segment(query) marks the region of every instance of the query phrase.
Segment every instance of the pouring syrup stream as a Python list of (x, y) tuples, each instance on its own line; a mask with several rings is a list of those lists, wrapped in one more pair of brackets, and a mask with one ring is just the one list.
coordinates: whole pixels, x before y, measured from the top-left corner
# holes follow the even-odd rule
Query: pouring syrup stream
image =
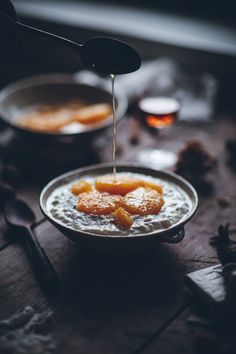
[(116, 75), (112, 74), (109, 76), (111, 77), (112, 91), (112, 104), (113, 122), (113, 129), (112, 146), (112, 152), (113, 170), (113, 176), (115, 181), (116, 179), (116, 112), (115, 101), (114, 88), (115, 80), (115, 76)]

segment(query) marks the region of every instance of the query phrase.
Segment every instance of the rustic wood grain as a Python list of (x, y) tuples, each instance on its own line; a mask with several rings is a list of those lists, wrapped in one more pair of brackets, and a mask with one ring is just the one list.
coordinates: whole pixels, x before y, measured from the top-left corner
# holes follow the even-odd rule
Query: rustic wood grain
[(8, 229), (4, 219), (3, 214), (1, 214), (0, 217), (0, 251), (2, 250), (9, 245), (11, 241), (11, 237), (10, 230)]
[(193, 269), (197, 269), (206, 265), (184, 260), (173, 246), (164, 245), (158, 248), (151, 254), (117, 258), (85, 252), (74, 245), (57, 231), (46, 221), (36, 229), (38, 238), (51, 260), (61, 280), (61, 286), (58, 297), (55, 297), (52, 303), (55, 311), (54, 318), (55, 323), (54, 335), (59, 341), (58, 353), (72, 353), (76, 351), (83, 353), (101, 352), (118, 353), (128, 353), (140, 345), (176, 313), (186, 306), (188, 297), (183, 287), (183, 277), (185, 273)]
[(225, 328), (211, 324), (204, 319), (189, 321), (193, 316), (191, 310), (187, 309), (171, 323), (159, 333), (159, 334), (150, 344), (132, 353), (133, 354), (155, 354), (160, 352), (163, 354), (177, 353), (200, 354), (207, 354), (211, 353), (218, 354), (227, 353), (231, 354), (235, 353), (236, 346), (235, 335), (233, 327), (230, 329), (225, 326)]
[(21, 246), (15, 243), (9, 246), (0, 252), (1, 261), (0, 262), (0, 318), (2, 319), (13, 314), (17, 311), (21, 311), (25, 306), (29, 305), (37, 307), (46, 306), (46, 298), (36, 279), (26, 255)]
[[(162, 275), (163, 261), (172, 273), (177, 264), (168, 248), (161, 251), (158, 257), (139, 257), (131, 259), (117, 259), (81, 252), (71, 245), (69, 241), (54, 233), (49, 232), (50, 237), (46, 237), (46, 229), (50, 230), (51, 226), (41, 225), (47, 228), (38, 235), (41, 243), (50, 257), (51, 247), (58, 249), (58, 253), (54, 251), (53, 255), (57, 254), (54, 265), (61, 279), (60, 297), (54, 301), (55, 315), (55, 336), (59, 341), (59, 353), (72, 353), (76, 351), (83, 353), (102, 352), (117, 353), (121, 352), (127, 353), (135, 346), (141, 343), (144, 338), (149, 335), (155, 321), (155, 326), (159, 326), (166, 318), (170, 314), (177, 309), (182, 301), (182, 287), (178, 278), (170, 279)], [(172, 294), (167, 301), (166, 293)], [(55, 241), (50, 236), (54, 236)], [(63, 248), (63, 258), (61, 252)]]
[[(0, 290), (0, 309), (1, 319), (9, 315), (27, 305), (32, 305), (38, 308), (50, 307), (53, 311), (53, 333), (58, 344), (57, 354), (83, 353), (105, 353), (114, 354), (143, 353), (148, 354), (160, 352), (164, 354), (180, 353), (192, 354), (195, 349), (195, 338), (202, 333), (209, 335), (205, 329), (194, 330), (187, 324), (189, 296), (183, 285), (183, 278), (186, 273), (218, 262), (214, 249), (209, 244), (209, 239), (216, 230), (219, 224), (229, 222), (235, 227), (236, 194), (235, 190), (236, 174), (227, 164), (227, 156), (224, 146), (225, 139), (233, 136), (236, 124), (225, 119), (210, 124), (198, 125), (179, 124), (159, 136), (151, 136), (147, 133), (142, 135), (138, 146), (129, 143), (129, 130), (125, 129), (126, 121), (120, 122), (118, 129), (118, 143), (120, 147), (120, 160), (133, 161), (138, 150), (149, 145), (171, 148), (176, 151), (183, 146), (185, 141), (196, 139), (202, 142), (213, 156), (217, 158), (217, 165), (208, 177), (212, 184), (212, 193), (199, 193), (200, 201), (198, 212), (187, 226), (185, 239), (179, 245), (162, 245), (154, 250), (152, 254), (127, 257), (112, 257), (90, 253), (74, 245), (46, 220), (35, 228), (36, 235), (51, 261), (61, 281), (61, 285), (57, 292), (50, 296), (43, 291), (35, 277), (24, 251), (21, 246), (14, 243), (8, 245), (11, 235), (4, 225), (4, 220), (0, 220)], [(38, 221), (41, 217), (37, 200), (43, 183), (39, 180), (25, 181), (17, 195), (27, 201), (35, 211)], [(111, 161), (111, 152), (107, 135), (97, 151), (101, 161)], [(226, 198), (229, 203), (225, 208), (220, 205), (218, 198)]]

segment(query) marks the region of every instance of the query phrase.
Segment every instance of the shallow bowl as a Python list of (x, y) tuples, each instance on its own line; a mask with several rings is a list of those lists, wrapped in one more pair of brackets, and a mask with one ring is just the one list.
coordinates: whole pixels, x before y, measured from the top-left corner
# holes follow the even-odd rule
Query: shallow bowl
[(185, 233), (184, 226), (193, 216), (196, 211), (198, 203), (198, 197), (196, 192), (192, 185), (180, 176), (170, 172), (159, 171), (135, 165), (118, 164), (117, 169), (118, 172), (130, 172), (142, 174), (173, 183), (184, 191), (188, 196), (191, 202), (191, 206), (189, 212), (180, 221), (166, 229), (142, 234), (126, 236), (122, 235), (100, 235), (90, 232), (82, 232), (68, 226), (63, 222), (58, 220), (51, 215), (48, 209), (47, 204), (48, 199), (55, 189), (62, 186), (87, 176), (96, 176), (111, 173), (112, 169), (112, 164), (100, 164), (89, 167), (81, 168), (64, 174), (54, 179), (44, 187), (41, 193), (40, 200), (40, 206), (43, 213), (48, 220), (55, 226), (67, 237), (74, 242), (79, 244), (84, 247), (94, 251), (113, 252), (134, 252), (143, 251), (151, 249), (162, 242), (173, 243), (180, 242), (183, 238)]

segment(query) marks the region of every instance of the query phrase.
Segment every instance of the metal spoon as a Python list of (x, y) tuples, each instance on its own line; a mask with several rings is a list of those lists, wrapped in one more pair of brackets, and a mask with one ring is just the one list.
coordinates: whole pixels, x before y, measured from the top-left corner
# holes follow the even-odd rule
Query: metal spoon
[[(0, 15), (1, 23), (0, 30), (12, 35), (13, 32), (17, 32), (17, 28), (26, 31), (41, 35), (60, 42), (73, 48), (79, 52), (83, 64), (100, 73), (117, 75), (130, 73), (138, 70), (141, 64), (141, 60), (139, 54), (129, 45), (121, 41), (112, 38), (102, 37), (93, 38), (87, 41), (83, 44), (80, 44), (66, 38), (44, 31), (22, 23), (16, 19), (15, 15), (0, 9)], [(11, 5), (11, 11), (13, 6), (8, 0), (9, 5)]]
[(84, 65), (100, 73), (118, 75), (130, 73), (139, 69), (141, 65), (141, 60), (139, 54), (130, 46), (128, 44), (116, 39), (105, 37), (97, 37), (90, 39), (83, 44), (80, 44), (60, 36), (44, 31), (35, 28), (16, 21), (16, 25), (21, 29), (37, 33), (49, 38), (56, 40), (77, 50)]
[(54, 288), (59, 285), (59, 281), (58, 277), (51, 264), (44, 250), (40, 245), (38, 241), (33, 232), (31, 227), (35, 221), (35, 216), (33, 212), (27, 204), (23, 201), (19, 199), (13, 198), (8, 203), (5, 209), (4, 214), (5, 219), (8, 225), (16, 230), (20, 231), (20, 230), (24, 231), (24, 238), (30, 248), (29, 256), (32, 263), (35, 271), (41, 282), (44, 287), (49, 290)]

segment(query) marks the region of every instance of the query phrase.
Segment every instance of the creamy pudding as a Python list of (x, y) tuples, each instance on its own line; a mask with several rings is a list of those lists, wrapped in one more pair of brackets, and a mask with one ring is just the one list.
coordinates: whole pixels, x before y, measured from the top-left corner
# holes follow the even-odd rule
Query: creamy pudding
[[(121, 229), (115, 224), (113, 215), (93, 215), (83, 212), (77, 210), (78, 197), (71, 192), (72, 187), (78, 179), (75, 179), (69, 183), (59, 187), (54, 190), (48, 199), (46, 207), (51, 217), (63, 225), (78, 231), (92, 233), (105, 236), (120, 235), (138, 235), (167, 229), (188, 217), (191, 212), (192, 203), (187, 193), (173, 182), (136, 173), (120, 172), (116, 175), (129, 178), (142, 180), (150, 184), (161, 185), (163, 189), (163, 196), (164, 202), (158, 214), (140, 215), (132, 215), (133, 222), (129, 230)], [(89, 174), (80, 179), (86, 181), (92, 186), (100, 175)]]

